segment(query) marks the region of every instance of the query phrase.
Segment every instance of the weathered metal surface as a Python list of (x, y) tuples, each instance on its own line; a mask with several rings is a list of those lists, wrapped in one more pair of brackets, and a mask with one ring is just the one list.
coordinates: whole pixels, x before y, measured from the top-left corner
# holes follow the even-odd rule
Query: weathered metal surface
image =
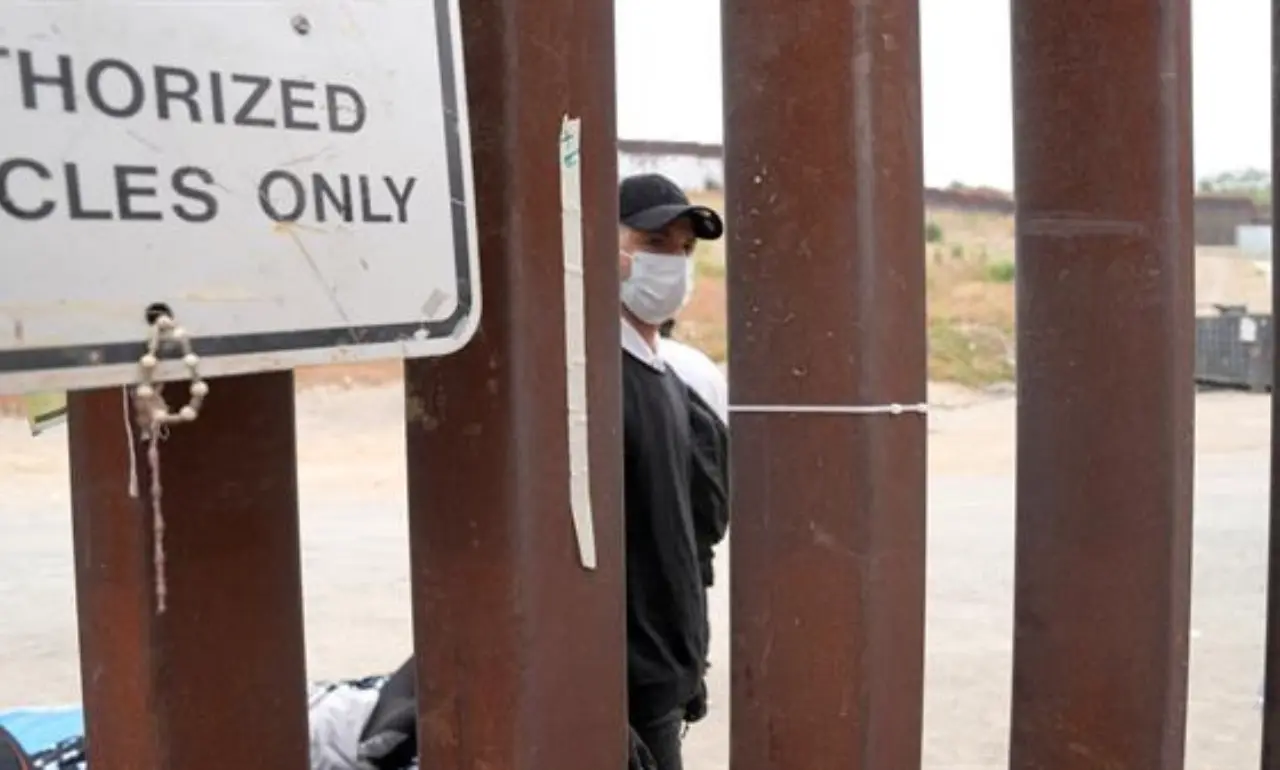
[[(69, 408), (72, 494), (83, 685), (91, 766), (96, 770), (215, 769), (234, 767), (306, 768), (308, 756), (292, 373), (216, 379), (198, 421), (174, 427), (160, 447), (160, 496), (163, 519), (165, 609), (157, 613), (150, 465), (144, 444), (131, 443), (122, 392), (116, 389), (71, 394)], [(139, 495), (131, 498), (128, 479), (136, 468)]]
[[(918, 4), (915, 0), (820, 0), (799, 4), (774, 0), (725, 0), (723, 7), (729, 260), (730, 358), (732, 362), (734, 498), (732, 549), (732, 766), (737, 770), (823, 768), (908, 770), (920, 767), (925, 557), (925, 417), (915, 414), (839, 414), (840, 407), (922, 403), (925, 399), (925, 325)], [(798, 414), (787, 407), (831, 407)]]
[(69, 453), (82, 685), (87, 737), (93, 767), (102, 770), (152, 770), (163, 766), (155, 690), (157, 678), (153, 621), (154, 590), (151, 579), (151, 529), (144, 502), (127, 494), (134, 454), (124, 421), (126, 405), (121, 390), (111, 389), (70, 394), (68, 404)]
[[(612, 3), (485, 1), (464, 4), (462, 20), (470, 94), (480, 251), (486, 310), (473, 344), (451, 358), (406, 363), (410, 519), (420, 717), (420, 751), (424, 767), (529, 770), (622, 767), (625, 754), (623, 559), (621, 517), (621, 418)], [(580, 565), (570, 510), (566, 402), (563, 253), (561, 235), (559, 135), (564, 114), (581, 118), (591, 484), (599, 568), (589, 572)]]
[(1012, 10), (1018, 249), (1017, 304), (1019, 379), (1017, 429), (1017, 547), (1011, 765), (1016, 770), (1182, 769), (1187, 682), (1193, 452), (1193, 268), (1189, 0), (1082, 1), (1069, 3), (1017, 2)]

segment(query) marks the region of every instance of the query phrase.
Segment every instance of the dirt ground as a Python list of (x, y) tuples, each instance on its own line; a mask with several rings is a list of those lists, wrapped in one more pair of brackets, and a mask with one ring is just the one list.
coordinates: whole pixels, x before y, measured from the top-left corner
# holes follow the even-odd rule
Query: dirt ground
[(1244, 304), (1254, 313), (1270, 313), (1272, 304), (1269, 264), (1246, 258), (1238, 249), (1226, 247), (1199, 247), (1197, 251), (1196, 292), (1197, 311), (1201, 313), (1212, 312), (1214, 304)]
[[(927, 681), (924, 746), (928, 770), (1002, 770), (1006, 767), (1013, 567), (1013, 399), (937, 385), (931, 390), (929, 582)], [(352, 385), (305, 389), (298, 402), (308, 666), (312, 676), (360, 675), (389, 668), (403, 659), (411, 644), (400, 389), (396, 384), (360, 385), (381, 378), (378, 369), (356, 368), (342, 374)], [(1197, 400), (1197, 532), (1188, 767), (1194, 770), (1230, 770), (1257, 765), (1259, 722), (1256, 698), (1261, 679), (1266, 546), (1267, 398), (1240, 394), (1202, 394)], [(21, 420), (0, 420), (0, 707), (75, 701), (79, 690), (69, 523), (65, 430), (30, 439)], [(713, 623), (712, 716), (688, 733), (689, 770), (727, 769), (728, 701), (728, 598), (723, 581), (712, 597)], [(304, 372), (299, 379), (313, 385), (317, 376)]]

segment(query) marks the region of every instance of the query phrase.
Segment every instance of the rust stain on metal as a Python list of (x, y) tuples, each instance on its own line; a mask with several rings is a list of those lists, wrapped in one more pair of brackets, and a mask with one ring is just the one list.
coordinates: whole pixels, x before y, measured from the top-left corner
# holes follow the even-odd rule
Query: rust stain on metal
[(1190, 579), (1193, 403), (1193, 267), (1189, 4), (1188, 0), (1082, 1), (1071, 3), (1013, 3), (1015, 138), (1018, 235), (1017, 305), (1019, 385), (1017, 452), (1017, 548), (1011, 770), (1182, 770), (1185, 733)]
[(141, 501), (129, 495), (128, 483), (133, 451), (122, 417), (124, 413), (121, 391), (113, 389), (68, 394), (68, 418), (72, 515), (76, 578), (77, 607), (85, 725), (92, 767), (108, 770), (130, 770), (161, 767), (161, 740), (155, 715), (157, 676), (151, 603), (149, 519)]
[[(786, 2), (782, 0), (737, 0), (724, 5), (726, 130), (725, 161), (729, 227), (729, 304), (733, 399), (736, 404), (865, 406), (925, 401), (925, 326), (918, 5), (914, 0)], [(787, 414), (733, 413), (732, 759), (734, 770), (821, 768), (913, 770), (920, 767), (924, 645), (925, 421), (920, 415)]]
[[(162, 616), (153, 614), (150, 496), (130, 497), (127, 479), (136, 467), (141, 490), (151, 483), (143, 448), (132, 443), (119, 388), (70, 394), (68, 419), (81, 653), (90, 766), (98, 770), (134, 770), (167, 767), (201, 770), (230, 767), (307, 768), (308, 752), (292, 379), (291, 373), (220, 378), (198, 421), (174, 428), (161, 448), (166, 530), (168, 609)], [(211, 628), (226, 631), (217, 644), (209, 644)], [(210, 735), (217, 735), (216, 750), (210, 750)]]
[[(621, 482), (619, 306), (618, 291), (616, 152), (614, 142), (613, 3), (495, 1), (461, 4), (485, 309), (476, 338), (450, 358), (405, 362), (409, 504), (422, 766), (443, 768), (621, 768), (626, 754)], [(566, 368), (547, 365), (565, 357), (565, 330), (556, 322), (564, 286), (562, 261), (529, 257), (561, 252), (558, 138), (561, 117), (566, 111), (583, 117), (583, 230), (586, 255), (587, 345), (593, 509), (597, 512), (598, 570), (581, 571), (568, 515), (568, 453), (546, 450), (566, 443)]]
[(1110, 220), (1087, 215), (1067, 212), (1043, 212), (1034, 217), (1027, 217), (1018, 222), (1018, 234), (1024, 238), (1039, 236), (1070, 238), (1093, 236), (1114, 236), (1138, 238), (1148, 238), (1150, 233), (1147, 223), (1143, 222)]
[(427, 431), (434, 431), (439, 424), (439, 420), (435, 415), (436, 409), (431, 405), (429, 397), (420, 392), (416, 383), (406, 378), (405, 393), (405, 417), (407, 425), (412, 425)]

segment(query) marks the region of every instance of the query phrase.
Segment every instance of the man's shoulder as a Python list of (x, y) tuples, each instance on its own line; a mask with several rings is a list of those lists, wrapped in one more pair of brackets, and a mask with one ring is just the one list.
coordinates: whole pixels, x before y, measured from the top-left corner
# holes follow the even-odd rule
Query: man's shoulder
[(705, 368), (714, 369), (718, 374), (719, 368), (715, 363), (706, 353), (695, 347), (671, 338), (660, 338), (658, 343), (660, 355), (670, 361), (678, 361), (682, 364), (687, 363)]
[(711, 358), (699, 349), (678, 341), (664, 338), (659, 343), (659, 353), (674, 371), (676, 375), (690, 387), (720, 415), (722, 419), (726, 419), (728, 382), (723, 372)]
[(695, 347), (675, 340), (664, 339), (659, 342), (659, 355), (670, 364), (682, 378), (695, 377), (719, 383), (726, 380), (719, 366), (707, 354)]

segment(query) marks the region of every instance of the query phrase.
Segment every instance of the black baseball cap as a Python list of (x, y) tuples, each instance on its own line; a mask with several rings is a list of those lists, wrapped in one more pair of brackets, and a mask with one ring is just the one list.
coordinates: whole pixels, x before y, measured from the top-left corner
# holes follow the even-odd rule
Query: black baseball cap
[(624, 225), (645, 232), (658, 231), (680, 217), (687, 217), (691, 220), (696, 237), (703, 240), (716, 240), (722, 237), (724, 230), (723, 222), (719, 214), (709, 207), (691, 204), (683, 190), (670, 179), (660, 174), (651, 173), (631, 176), (622, 180), (620, 186), (620, 219)]

